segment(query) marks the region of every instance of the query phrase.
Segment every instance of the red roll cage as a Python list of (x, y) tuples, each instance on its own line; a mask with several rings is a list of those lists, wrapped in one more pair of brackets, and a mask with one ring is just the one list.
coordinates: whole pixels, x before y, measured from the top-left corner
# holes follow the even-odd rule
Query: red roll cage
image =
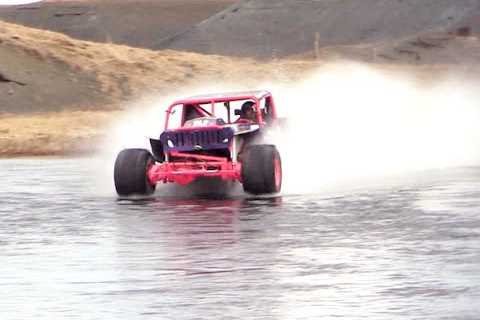
[[(270, 92), (266, 91), (248, 91), (246, 92), (222, 93), (200, 96), (195, 96), (175, 101), (174, 103), (170, 105), (166, 111), (167, 114), (165, 120), (165, 130), (167, 130), (170, 119), (170, 115), (173, 113), (173, 109), (179, 105), (183, 105), (181, 119), (181, 126), (183, 126), (186, 120), (185, 107), (186, 105), (190, 105), (194, 107), (198, 113), (204, 116), (215, 116), (216, 103), (224, 103), (224, 105), (227, 109), (228, 115), (227, 123), (231, 123), (231, 113), (230, 102), (252, 100), (255, 104), (257, 124), (264, 125), (266, 121), (265, 116), (267, 115), (272, 120), (277, 118), (277, 115), (274, 100)], [(199, 105), (210, 104), (212, 110), (208, 111)], [(261, 108), (261, 103), (265, 98), (265, 103), (264, 108)]]

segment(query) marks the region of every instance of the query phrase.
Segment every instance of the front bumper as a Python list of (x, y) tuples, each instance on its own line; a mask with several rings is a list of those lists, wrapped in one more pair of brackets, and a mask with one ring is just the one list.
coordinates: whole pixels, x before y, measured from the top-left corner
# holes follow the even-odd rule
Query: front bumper
[(226, 161), (213, 161), (193, 162), (183, 161), (181, 162), (168, 162), (152, 165), (147, 171), (147, 176), (151, 184), (154, 185), (160, 182), (167, 183), (176, 183), (182, 185), (186, 185), (199, 178), (205, 177), (210, 178), (220, 178), (223, 180), (241, 181), (241, 163), (237, 163)]

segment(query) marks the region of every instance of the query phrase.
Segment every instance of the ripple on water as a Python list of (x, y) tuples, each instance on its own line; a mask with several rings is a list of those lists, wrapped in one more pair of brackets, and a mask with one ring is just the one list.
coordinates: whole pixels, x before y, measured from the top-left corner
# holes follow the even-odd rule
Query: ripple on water
[(103, 187), (107, 178), (99, 176), (88, 159), (19, 159), (0, 161), (5, 189), (0, 189), (0, 290), (3, 294), (0, 309), (1, 319), (60, 318), (93, 319), (164, 319), (223, 318), (301, 319), (330, 318), (363, 319), (449, 319), (453, 318), (476, 319), (479, 313), (480, 283), (480, 190), (479, 176), (456, 172), (444, 180), (438, 177), (431, 180), (385, 188), (333, 194), (287, 195), (259, 198), (242, 196), (203, 198), (157, 194), (152, 198), (119, 200), (107, 192), (94, 192), (97, 183)]

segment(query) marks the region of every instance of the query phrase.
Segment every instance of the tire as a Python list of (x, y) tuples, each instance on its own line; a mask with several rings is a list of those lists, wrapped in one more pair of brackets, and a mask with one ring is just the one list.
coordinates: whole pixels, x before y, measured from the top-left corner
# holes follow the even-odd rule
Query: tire
[(154, 164), (154, 158), (148, 150), (140, 149), (124, 149), (119, 153), (115, 162), (114, 171), (114, 181), (116, 190), (119, 196), (142, 195), (151, 195), (155, 190), (156, 186), (151, 184), (147, 176), (147, 171), (150, 166)]
[(242, 168), (241, 173), (244, 191), (248, 193), (256, 195), (281, 192), (282, 176), (281, 159), (279, 153), (274, 145), (250, 145), (242, 154)]

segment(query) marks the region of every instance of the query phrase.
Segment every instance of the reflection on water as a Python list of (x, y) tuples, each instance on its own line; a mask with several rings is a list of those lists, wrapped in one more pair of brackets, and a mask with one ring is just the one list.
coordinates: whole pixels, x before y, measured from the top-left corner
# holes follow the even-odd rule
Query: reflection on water
[(0, 244), (2, 248), (0, 270), (0, 319), (217, 319), (318, 319), (340, 318), (349, 319), (478, 319), (480, 291), (480, 177), (476, 168), (421, 181), (387, 188), (332, 195), (285, 195), (252, 199), (243, 195), (206, 197), (176, 196), (161, 189), (153, 198), (120, 200), (109, 192), (98, 192), (98, 177), (88, 159), (0, 160), (4, 186), (0, 190)]

